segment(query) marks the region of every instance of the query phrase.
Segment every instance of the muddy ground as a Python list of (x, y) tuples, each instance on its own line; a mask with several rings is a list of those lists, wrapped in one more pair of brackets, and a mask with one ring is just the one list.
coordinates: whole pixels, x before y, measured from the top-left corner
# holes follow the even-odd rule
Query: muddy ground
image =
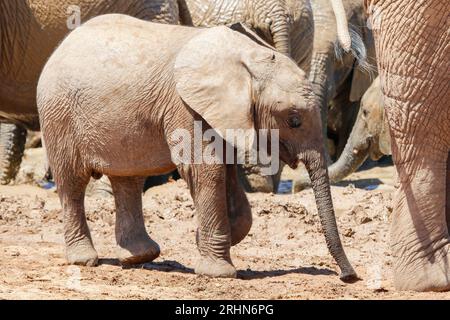
[[(352, 285), (339, 281), (336, 264), (328, 253), (319, 223), (312, 193), (309, 189), (293, 195), (248, 194), (253, 210), (254, 224), (247, 238), (232, 250), (232, 258), (238, 270), (238, 279), (212, 279), (193, 274), (193, 267), (198, 256), (195, 244), (195, 211), (184, 181), (171, 182), (165, 185), (149, 189), (144, 195), (145, 222), (149, 233), (161, 246), (162, 254), (155, 262), (123, 269), (114, 258), (114, 207), (112, 198), (93, 194), (86, 199), (87, 215), (95, 246), (101, 259), (99, 267), (81, 267), (67, 265), (64, 258), (63, 231), (60, 205), (55, 191), (42, 189), (34, 181), (42, 175), (42, 149), (28, 149), (16, 184), (0, 187), (0, 298), (13, 299), (251, 299), (402, 299), (420, 298), (450, 299), (450, 293), (430, 293), (398, 292), (393, 289), (391, 278), (391, 255), (387, 244), (394, 182), (393, 166), (376, 167), (353, 174), (339, 186), (332, 186), (333, 198), (342, 239), (348, 255), (361, 279)], [(284, 180), (294, 174), (286, 169)]]

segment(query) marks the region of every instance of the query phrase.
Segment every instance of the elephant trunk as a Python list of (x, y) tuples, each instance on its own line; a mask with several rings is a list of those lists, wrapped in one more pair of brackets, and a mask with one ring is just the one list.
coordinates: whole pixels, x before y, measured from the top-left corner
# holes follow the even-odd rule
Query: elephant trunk
[(273, 39), (274, 45), (277, 51), (288, 56), (290, 56), (290, 47), (289, 34), (287, 22), (282, 19), (276, 19), (271, 27), (271, 31)]
[(358, 121), (354, 126), (345, 146), (345, 147), (338, 160), (329, 167), (329, 172), (330, 182), (333, 183), (339, 182), (347, 176), (356, 171), (364, 162), (368, 157), (370, 150), (370, 138), (360, 132), (362, 132), (359, 127)]
[(348, 26), (347, 18), (344, 6), (341, 0), (330, 0), (333, 11), (335, 15), (336, 21), (337, 34), (338, 40), (340, 44), (345, 51), (345, 52), (349, 52), (351, 48), (351, 39)]
[(329, 55), (325, 53), (315, 53), (312, 58), (311, 63), (311, 68), (309, 78), (318, 104), (320, 108), (322, 125), (322, 133), (325, 138), (327, 135), (327, 124), (328, 102), (328, 80), (330, 77), (331, 70), (330, 69), (331, 64)]
[(340, 279), (344, 281), (353, 281), (357, 279), (357, 275), (348, 260), (343, 248), (338, 231), (334, 211), (331, 195), (330, 187), (325, 159), (323, 152), (308, 152), (309, 155), (306, 160), (301, 160), (304, 162), (310, 177), (312, 186), (316, 201), (317, 209), (323, 229), (327, 246), (331, 254), (337, 263), (341, 271)]

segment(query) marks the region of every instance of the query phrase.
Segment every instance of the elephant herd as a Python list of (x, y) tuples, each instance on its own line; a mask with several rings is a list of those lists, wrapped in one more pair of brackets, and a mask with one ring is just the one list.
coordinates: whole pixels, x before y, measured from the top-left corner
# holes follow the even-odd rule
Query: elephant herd
[[(373, 160), (392, 153), (398, 176), (398, 182), (391, 224), (391, 242), (395, 287), (402, 290), (439, 291), (450, 289), (450, 45), (450, 33), (446, 15), (450, 10), (450, 3), (434, 0), (165, 0), (80, 0), (76, 10), (83, 25), (69, 29), (70, 1), (0, 1), (0, 181), (5, 184), (14, 179), (22, 158), (27, 130), (40, 130), (63, 210), (67, 261), (74, 264), (97, 265), (98, 256), (92, 242), (84, 211), (85, 190), (90, 178), (109, 177), (116, 206), (116, 253), (122, 265), (149, 262), (160, 255), (159, 245), (150, 238), (144, 226), (141, 195), (145, 177), (166, 174), (176, 169), (188, 184), (198, 216), (196, 239), (200, 257), (194, 272), (215, 277), (235, 277), (236, 271), (230, 258), (230, 247), (239, 243), (248, 233), (252, 224), (251, 210), (245, 191), (273, 191), (277, 186), (283, 164), (295, 168), (302, 162), (310, 175), (307, 181), (298, 181), (298, 185), (310, 184), (313, 190), (328, 249), (341, 270), (341, 280), (351, 282), (358, 278), (346, 256), (340, 240), (331, 197), (330, 182), (337, 182), (357, 169), (370, 156)], [(234, 163), (197, 163), (195, 152), (188, 152), (188, 161), (174, 161), (180, 142), (174, 138), (181, 131), (194, 136), (200, 123), (200, 133), (214, 138), (224, 149), (223, 158), (244, 152), (254, 138), (246, 133), (261, 130), (278, 134), (280, 169), (268, 177), (256, 164), (239, 166)], [(199, 146), (190, 140), (188, 148), (208, 152), (207, 138)], [(243, 130), (246, 139), (240, 140), (228, 135), (229, 130)]]

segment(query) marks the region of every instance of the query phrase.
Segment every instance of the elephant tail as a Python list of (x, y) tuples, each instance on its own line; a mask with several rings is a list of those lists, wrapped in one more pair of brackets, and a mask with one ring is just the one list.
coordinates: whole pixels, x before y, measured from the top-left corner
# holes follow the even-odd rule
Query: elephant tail
[[(367, 52), (363, 38), (358, 31), (357, 27), (349, 23), (349, 31), (351, 39), (351, 47), (349, 51), (355, 58), (357, 63), (358, 67), (372, 75), (375, 70), (376, 72), (376, 67), (368, 62), (368, 57)], [(342, 47), (339, 42), (335, 42), (335, 55), (337, 59), (342, 59), (344, 52)]]

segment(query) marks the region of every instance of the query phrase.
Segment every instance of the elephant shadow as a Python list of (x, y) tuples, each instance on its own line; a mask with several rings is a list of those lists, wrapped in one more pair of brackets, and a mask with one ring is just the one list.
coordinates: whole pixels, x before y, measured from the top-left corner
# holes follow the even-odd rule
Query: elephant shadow
[(194, 269), (187, 267), (180, 263), (172, 260), (166, 260), (159, 262), (155, 262), (155, 261), (147, 263), (141, 264), (122, 266), (118, 259), (112, 258), (105, 258), (103, 259), (99, 259), (98, 265), (105, 265), (118, 266), (123, 268), (121, 269), (140, 269), (161, 271), (166, 272), (170, 272), (175, 271), (173, 272), (189, 273), (194, 274)]
[[(325, 275), (337, 275), (336, 271), (326, 268), (319, 268), (313, 266), (309, 267), (302, 267), (289, 269), (285, 270), (281, 269), (271, 270), (266, 270), (258, 271), (249, 269), (237, 271), (237, 278), (243, 280), (248, 280), (277, 277), (289, 274)], [(154, 262), (136, 265), (126, 266), (122, 266), (123, 269), (143, 269), (152, 271), (173, 272), (177, 272), (189, 274), (195, 274), (194, 269), (186, 266), (176, 261), (170, 260), (166, 260), (159, 262)], [(106, 265), (121, 266), (121, 265), (118, 259), (107, 258), (107, 259), (99, 259), (99, 265)]]
[(309, 267), (302, 267), (289, 269), (285, 270), (281, 269), (273, 270), (265, 270), (259, 271), (249, 269), (245, 270), (239, 270), (237, 274), (237, 278), (244, 280), (248, 280), (268, 278), (277, 277), (289, 274), (300, 274), (315, 275), (313, 276), (320, 275), (337, 275), (336, 271), (326, 268), (319, 268), (313, 266)]
[(380, 185), (385, 184), (380, 179), (376, 178), (367, 178), (369, 179), (348, 180), (341, 181), (336, 183), (331, 184), (335, 186), (346, 187), (352, 184), (355, 188), (367, 190), (372, 190), (377, 189)]

